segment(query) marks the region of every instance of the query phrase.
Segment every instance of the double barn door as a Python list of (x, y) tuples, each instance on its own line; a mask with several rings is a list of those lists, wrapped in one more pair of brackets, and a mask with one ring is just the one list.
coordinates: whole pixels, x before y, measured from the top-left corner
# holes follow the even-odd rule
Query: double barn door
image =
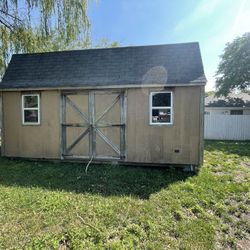
[(122, 160), (126, 158), (126, 97), (124, 91), (111, 91), (107, 92), (101, 91), (90, 91), (86, 92), (65, 92), (61, 94), (61, 148), (63, 158), (94, 159), (113, 159)]

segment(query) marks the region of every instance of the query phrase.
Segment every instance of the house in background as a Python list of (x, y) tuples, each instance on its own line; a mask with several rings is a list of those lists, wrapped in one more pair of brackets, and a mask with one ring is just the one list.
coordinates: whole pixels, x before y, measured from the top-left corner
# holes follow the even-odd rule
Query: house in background
[(231, 94), (226, 98), (221, 97), (217, 98), (212, 95), (207, 96), (205, 99), (205, 130), (204, 128), (205, 135), (205, 139), (220, 140), (250, 140), (250, 93), (240, 93), (238, 94)]
[(205, 97), (205, 114), (208, 115), (220, 114), (223, 115), (250, 115), (250, 93), (244, 92), (246, 93), (241, 92), (243, 93), (233, 94), (229, 94), (229, 96), (225, 98), (226, 97), (216, 97), (213, 95), (209, 95)]
[(203, 150), (204, 86), (206, 82), (198, 43), (185, 43), (179, 44), (112, 48), (13, 55), (0, 86), (3, 123), (2, 136), (3, 140), (2, 155), (12, 157), (21, 157), (55, 159), (71, 159), (101, 161), (115, 161), (123, 163), (158, 164), (180, 164), (198, 166), (202, 164)]

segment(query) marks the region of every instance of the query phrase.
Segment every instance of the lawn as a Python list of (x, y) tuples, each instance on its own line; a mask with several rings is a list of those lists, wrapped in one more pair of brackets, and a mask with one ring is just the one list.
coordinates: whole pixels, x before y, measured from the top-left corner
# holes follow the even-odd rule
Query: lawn
[(207, 141), (205, 147), (205, 164), (197, 175), (177, 170), (131, 167), (90, 165), (87, 175), (85, 173), (85, 164), (68, 163), (34, 162), (16, 160), (0, 159), (0, 249), (158, 249), (247, 249), (250, 245), (250, 142), (215, 142)]

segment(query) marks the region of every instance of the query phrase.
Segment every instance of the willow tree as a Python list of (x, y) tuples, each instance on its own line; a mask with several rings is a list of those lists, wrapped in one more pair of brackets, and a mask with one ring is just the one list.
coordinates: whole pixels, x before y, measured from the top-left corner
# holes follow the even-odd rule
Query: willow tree
[(88, 16), (88, 0), (4, 0), (0, 0), (0, 77), (4, 72), (7, 64), (13, 53), (21, 53), (51, 51), (56, 50), (90, 47), (90, 22)]

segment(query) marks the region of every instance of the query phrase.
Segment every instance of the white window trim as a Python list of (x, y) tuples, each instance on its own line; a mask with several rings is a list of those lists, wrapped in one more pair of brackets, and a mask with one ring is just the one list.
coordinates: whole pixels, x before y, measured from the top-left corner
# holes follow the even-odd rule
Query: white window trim
[[(150, 97), (149, 114), (150, 114), (149, 117), (149, 124), (152, 125), (173, 125), (173, 91), (159, 91), (155, 92), (150, 92)], [(152, 97), (154, 94), (158, 94), (159, 93), (170, 93), (171, 97), (171, 106), (156, 107), (152, 107)], [(155, 109), (170, 109), (170, 122), (165, 122), (161, 123), (157, 122), (157, 123), (152, 122), (152, 110)]]
[[(40, 125), (40, 95), (38, 94), (23, 94), (22, 97), (22, 124), (25, 125)], [(37, 110), (38, 112), (38, 122), (25, 122), (24, 117), (25, 119), (24, 112), (26, 110)], [(29, 108), (25, 108), (24, 105), (24, 98), (28, 96), (37, 96), (38, 100), (38, 107), (34, 108), (34, 107)]]

